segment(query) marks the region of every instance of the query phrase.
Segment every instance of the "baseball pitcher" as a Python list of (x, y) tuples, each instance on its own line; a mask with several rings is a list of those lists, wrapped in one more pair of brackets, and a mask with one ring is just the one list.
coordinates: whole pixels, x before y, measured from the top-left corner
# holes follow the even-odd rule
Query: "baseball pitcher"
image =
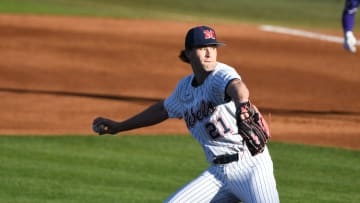
[(217, 61), (217, 49), (224, 44), (217, 41), (215, 31), (207, 26), (199, 26), (190, 29), (187, 33), (185, 40), (185, 50), (181, 51), (179, 58), (191, 66), (193, 73), (180, 80), (172, 94), (164, 100), (153, 105), (142, 112), (124, 121), (119, 122), (109, 119), (100, 117), (95, 119), (93, 123), (93, 130), (100, 134), (114, 134), (124, 131), (156, 124), (171, 118), (180, 118), (184, 120), (190, 133), (201, 145), (210, 166), (196, 178), (171, 195), (165, 202), (222, 202), (226, 203), (233, 202), (258, 203), (262, 202), (273, 203), (279, 202), (279, 198), (273, 171), (273, 164), (266, 144), (270, 136), (270, 132), (265, 120), (257, 108), (249, 100), (249, 90), (235, 69), (223, 63)]

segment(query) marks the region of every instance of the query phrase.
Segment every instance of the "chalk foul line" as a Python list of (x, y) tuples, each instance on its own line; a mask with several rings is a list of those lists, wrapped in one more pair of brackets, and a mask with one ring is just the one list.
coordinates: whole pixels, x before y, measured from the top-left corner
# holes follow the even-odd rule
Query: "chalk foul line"
[[(338, 43), (342, 44), (344, 40), (343, 37), (334, 36), (330, 35), (323, 34), (312, 32), (301, 30), (283, 27), (277, 26), (267, 25), (263, 25), (258, 28), (263, 31), (277, 33), (290, 35), (295, 36), (303, 37), (307, 38), (314, 39), (331, 42)], [(358, 46), (360, 46), (360, 41), (359, 41), (355, 44)]]

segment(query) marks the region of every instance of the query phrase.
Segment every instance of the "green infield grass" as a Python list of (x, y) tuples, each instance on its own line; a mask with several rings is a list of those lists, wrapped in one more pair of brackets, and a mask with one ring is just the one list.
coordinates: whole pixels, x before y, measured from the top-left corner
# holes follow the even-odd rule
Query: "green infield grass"
[(334, 0), (264, 0), (223, 0), (219, 1), (211, 0), (207, 1), (195, 0), (123, 0), (119, 1), (115, 0), (1, 0), (0, 7), (0, 12), (5, 13), (39, 14), (62, 15), (98, 16), (127, 18), (156, 19), (186, 21), (191, 21), (212, 22), (217, 21), (246, 22), (260, 24), (268, 23), (280, 25), (299, 26), (324, 28), (341, 29), (340, 18), (344, 5), (344, 1)]
[[(91, 136), (0, 136), (0, 202), (11, 203), (71, 202), (98, 203), (123, 202), (161, 202), (180, 187), (200, 174), (207, 166), (201, 147), (191, 136), (105, 136), (101, 137)], [(279, 193), (282, 202), (312, 202), (317, 203), (324, 202), (360, 202), (360, 151), (270, 142), (269, 147), (273, 158)]]

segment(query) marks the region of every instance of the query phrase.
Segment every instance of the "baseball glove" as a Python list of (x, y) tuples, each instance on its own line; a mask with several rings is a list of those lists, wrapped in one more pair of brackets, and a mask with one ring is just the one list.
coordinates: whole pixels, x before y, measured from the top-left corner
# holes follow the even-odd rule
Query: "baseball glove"
[(237, 124), (239, 133), (242, 137), (248, 148), (252, 156), (254, 156), (259, 153), (263, 152), (267, 142), (270, 137), (270, 134), (268, 126), (265, 120), (260, 113), (257, 108), (249, 102), (242, 103), (242, 105), (237, 108), (236, 115)]

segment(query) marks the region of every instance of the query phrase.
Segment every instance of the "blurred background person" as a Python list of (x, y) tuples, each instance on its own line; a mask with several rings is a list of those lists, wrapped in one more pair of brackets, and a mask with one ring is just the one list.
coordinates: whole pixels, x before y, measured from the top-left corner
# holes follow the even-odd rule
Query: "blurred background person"
[(342, 15), (342, 24), (344, 35), (344, 48), (349, 51), (353, 53), (357, 52), (356, 51), (356, 39), (353, 33), (353, 29), (355, 24), (355, 18), (359, 4), (359, 0), (345, 0), (345, 6)]

